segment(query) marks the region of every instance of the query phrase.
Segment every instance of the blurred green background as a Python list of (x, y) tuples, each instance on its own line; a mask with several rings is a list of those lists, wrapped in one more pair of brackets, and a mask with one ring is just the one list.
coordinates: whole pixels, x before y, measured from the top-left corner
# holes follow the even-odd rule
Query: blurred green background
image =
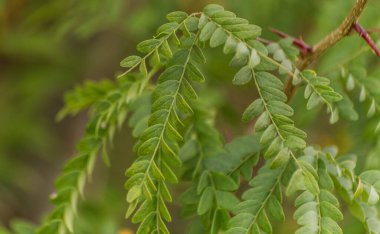
[[(218, 3), (222, 5), (263, 28), (263, 37), (272, 40), (278, 39), (267, 28), (274, 27), (295, 36), (301, 36), (312, 45), (337, 26), (348, 12), (355, 0), (227, 0), (221, 1), (189, 0), (0, 0), (0, 224), (8, 227), (13, 225), (15, 219), (24, 219), (35, 225), (39, 224), (44, 215), (50, 209), (49, 196), (54, 190), (53, 183), (63, 164), (75, 151), (75, 144), (84, 131), (87, 115), (83, 113), (73, 118), (67, 118), (58, 124), (54, 117), (63, 104), (63, 96), (66, 91), (86, 80), (114, 79), (114, 75), (121, 70), (118, 62), (126, 56), (135, 53), (135, 45), (140, 41), (151, 37), (158, 26), (165, 22), (165, 16), (169, 11), (180, 10), (188, 12), (200, 11), (208, 3)], [(111, 153), (111, 169), (107, 168), (99, 161), (92, 183), (86, 189), (86, 200), (80, 206), (81, 221), (77, 223), (77, 233), (107, 234), (115, 233), (126, 234), (135, 228), (123, 219), (126, 208), (124, 184), (124, 170), (135, 157), (131, 150), (133, 143), (129, 129), (127, 125), (117, 135), (114, 148)], [(315, 112), (306, 112), (303, 98), (298, 95), (292, 102), (296, 109), (295, 121), (309, 133), (308, 143), (324, 145), (337, 144), (342, 152), (356, 152), (359, 156), (360, 168), (365, 166), (367, 155), (373, 155), (372, 160), (376, 161), (376, 155), (380, 157), (380, 140), (362, 127), (366, 124), (364, 107), (356, 103), (360, 118), (358, 122), (345, 121), (330, 127), (324, 113), (315, 116)], [(209, 52), (208, 56), (207, 77), (217, 92), (221, 111), (218, 117), (218, 127), (228, 142), (234, 136), (250, 132), (250, 126), (241, 123), (240, 115), (256, 94), (251, 87), (237, 88), (230, 85), (233, 69), (226, 68), (227, 60), (217, 52)], [(334, 71), (337, 65), (366, 44), (358, 37), (350, 36), (325, 55), (317, 65), (320, 72)], [(366, 27), (380, 27), (380, 1), (371, 0), (360, 21)], [(179, 205), (177, 201), (172, 205), (174, 220), (169, 227), (173, 233), (184, 233), (187, 222), (179, 216)], [(288, 214), (286, 222), (276, 225), (277, 233), (293, 233), (297, 224), (291, 219), (292, 203), (287, 206)], [(371, 64), (369, 73), (380, 74), (379, 61), (369, 53), (359, 63)], [(348, 217), (344, 222), (345, 233), (364, 233), (357, 222)], [(179, 186), (173, 189), (175, 195), (184, 189)]]

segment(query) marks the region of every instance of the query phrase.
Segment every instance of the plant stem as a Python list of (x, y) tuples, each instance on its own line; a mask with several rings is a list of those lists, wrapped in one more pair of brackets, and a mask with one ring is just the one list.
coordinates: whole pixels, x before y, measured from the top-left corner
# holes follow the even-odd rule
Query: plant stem
[(313, 48), (302, 40), (302, 38), (298, 39), (299, 38), (295, 38), (281, 31), (274, 28), (270, 28), (270, 31), (279, 36), (279, 37), (286, 38), (291, 38), (294, 46), (298, 47), (302, 54), (302, 56), (306, 56), (309, 53), (311, 53)]
[(358, 22), (355, 22), (353, 26), (353, 28), (359, 35), (359, 36), (363, 38), (366, 42), (372, 49), (375, 54), (379, 57), (380, 57), (380, 51), (377, 47), (375, 43), (372, 39), (367, 30), (362, 27)]
[[(349, 13), (340, 25), (332, 32), (326, 36), (315, 45), (313, 47), (311, 52), (304, 57), (298, 61), (296, 67), (301, 71), (305, 69), (316, 60), (327, 50), (331, 48), (338, 42), (349, 34), (354, 24), (357, 20), (361, 14), (364, 8), (368, 1), (369, 0), (357, 0), (355, 4), (352, 8)], [(289, 77), (286, 84), (284, 91), (288, 98), (288, 102), (293, 97), (297, 87), (292, 85), (292, 77)]]

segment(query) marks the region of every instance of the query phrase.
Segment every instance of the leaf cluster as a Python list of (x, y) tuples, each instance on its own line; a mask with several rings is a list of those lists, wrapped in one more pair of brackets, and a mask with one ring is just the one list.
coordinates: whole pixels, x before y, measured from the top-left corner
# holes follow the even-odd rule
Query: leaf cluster
[[(359, 175), (354, 172), (356, 163), (349, 157), (336, 158), (336, 153), (308, 146), (306, 140), (307, 134), (291, 119), (295, 111), (291, 106), (284, 92), (284, 78), (291, 78), (294, 85), (305, 85), (304, 96), (307, 100), (306, 109), (310, 110), (321, 104), (325, 105), (330, 116), (330, 123), (337, 123), (341, 109), (340, 101), (346, 99), (346, 95), (338, 93), (329, 78), (320, 76), (313, 70), (299, 71), (296, 67), (299, 52), (288, 38), (266, 46), (258, 40), (262, 29), (218, 5), (210, 4), (205, 7), (202, 12), (190, 14), (178, 11), (167, 14), (167, 22), (158, 28), (154, 37), (139, 43), (136, 48), (141, 55), (131, 55), (122, 60), (120, 64), (126, 71), (118, 76), (119, 82), (94, 84), (90, 83), (66, 95), (67, 104), (59, 116), (74, 114), (85, 108), (91, 108), (92, 114), (84, 137), (78, 145), (78, 155), (68, 162), (56, 183), (57, 192), (52, 199), (57, 206), (37, 234), (73, 232), (78, 198), (83, 195), (84, 184), (91, 175), (96, 156), (101, 149), (106, 153), (108, 141), (112, 141), (115, 128), (124, 122), (128, 111), (133, 113), (129, 122), (137, 141), (133, 148), (137, 158), (124, 173), (128, 178), (125, 184), (127, 191), (126, 200), (129, 205), (125, 216), (139, 225), (137, 233), (170, 233), (167, 224), (172, 218), (167, 204), (174, 201), (169, 186), (186, 181), (189, 186), (181, 196), (184, 215), (196, 217), (200, 220), (206, 233), (273, 233), (272, 220), (283, 221), (285, 217), (282, 203), (285, 197), (291, 197), (296, 194), (294, 218), (299, 226), (297, 233), (343, 233), (339, 223), (343, 218), (337, 194), (350, 206), (351, 212), (362, 221), (369, 232), (380, 233), (380, 224), (375, 207), (380, 198), (380, 171), (366, 171)], [(242, 112), (242, 120), (246, 122), (254, 121), (254, 134), (235, 138), (226, 144), (215, 126), (214, 106), (205, 105), (204, 100), (198, 98), (199, 86), (208, 84), (202, 68), (206, 62), (203, 50), (220, 47), (225, 55), (230, 56), (229, 65), (237, 71), (231, 80), (234, 85), (253, 85), (257, 91), (258, 97)], [(346, 88), (351, 91), (356, 85), (360, 87), (360, 101), (370, 101), (368, 112), (369, 118), (380, 110), (378, 103), (377, 83), (364, 78), (361, 70), (353, 70), (348, 75)], [(249, 188), (245, 190), (243, 181), (248, 181)], [(252, 173), (256, 166), (258, 170), (257, 176)], [(264, 162), (259, 164), (261, 155)], [(238, 191), (244, 192), (240, 198)]]

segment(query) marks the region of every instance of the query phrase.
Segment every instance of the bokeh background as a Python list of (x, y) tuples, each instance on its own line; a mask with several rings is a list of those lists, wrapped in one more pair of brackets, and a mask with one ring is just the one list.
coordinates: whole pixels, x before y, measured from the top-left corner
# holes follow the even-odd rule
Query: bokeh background
[[(263, 37), (273, 40), (278, 40), (267, 28), (274, 27), (295, 36), (301, 36), (312, 45), (340, 23), (353, 4), (355, 0), (227, 0), (221, 1), (191, 0), (0, 0), (0, 225), (11, 229), (21, 219), (37, 226), (50, 208), (49, 195), (54, 191), (53, 182), (64, 162), (74, 154), (76, 142), (83, 133), (88, 114), (84, 112), (73, 118), (67, 118), (60, 122), (55, 121), (56, 114), (63, 105), (63, 96), (66, 91), (87, 80), (114, 79), (115, 74), (120, 71), (119, 62), (122, 58), (135, 53), (135, 45), (140, 41), (151, 37), (158, 26), (165, 22), (165, 16), (169, 11), (180, 10), (188, 12), (200, 11), (208, 3), (219, 3), (263, 28)], [(76, 227), (78, 234), (122, 234), (133, 233), (134, 227), (123, 218), (126, 207), (124, 185), (124, 171), (135, 157), (131, 149), (134, 142), (127, 124), (115, 139), (115, 146), (111, 152), (111, 167), (107, 168), (99, 159), (93, 181), (86, 189), (87, 199), (80, 204), (81, 218)], [(333, 126), (328, 125), (326, 114), (305, 111), (303, 98), (298, 95), (291, 104), (297, 109), (295, 119), (298, 125), (308, 131), (308, 143), (326, 146), (336, 143), (342, 153), (352, 152), (357, 154), (359, 159), (358, 169), (369, 166), (380, 168), (380, 140), (363, 126), (369, 123), (365, 118), (366, 106), (354, 103), (359, 115), (359, 122), (343, 121)], [(252, 88), (238, 88), (230, 86), (233, 70), (227, 67), (227, 60), (218, 52), (208, 52), (207, 81), (216, 87), (219, 110), (217, 125), (227, 142), (233, 137), (250, 131), (250, 126), (240, 122), (240, 114), (256, 95)], [(357, 36), (350, 36), (330, 51), (315, 65), (322, 74), (330, 74), (339, 64), (366, 44)], [(366, 28), (380, 28), (380, 1), (371, 0), (360, 21)], [(187, 220), (181, 219), (178, 201), (171, 205), (175, 219), (169, 226), (173, 233), (185, 233)], [(286, 204), (288, 214), (286, 222), (276, 224), (276, 233), (292, 233), (297, 226), (291, 218), (292, 203)], [(369, 73), (380, 74), (380, 60), (369, 53), (357, 62), (370, 64)], [(345, 233), (364, 233), (357, 221), (349, 217), (343, 221)], [(175, 195), (183, 190), (180, 186), (173, 188)]]

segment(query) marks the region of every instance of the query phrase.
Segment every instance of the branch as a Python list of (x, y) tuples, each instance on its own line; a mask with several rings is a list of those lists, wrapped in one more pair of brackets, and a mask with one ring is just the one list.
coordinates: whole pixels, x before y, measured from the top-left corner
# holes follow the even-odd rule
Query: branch
[(377, 47), (375, 43), (372, 39), (367, 30), (362, 27), (358, 22), (355, 22), (353, 26), (353, 29), (358, 33), (360, 37), (362, 37), (371, 48), (375, 54), (379, 57), (380, 57), (380, 51)]
[(313, 49), (311, 46), (304, 42), (302, 38), (295, 38), (285, 33), (274, 28), (270, 28), (270, 31), (279, 36), (283, 38), (291, 38), (292, 40), (293, 45), (297, 47), (300, 51), (302, 55), (302, 56), (306, 56), (308, 53), (312, 52), (312, 48)]
[[(312, 63), (317, 59), (327, 50), (331, 48), (338, 42), (350, 33), (354, 23), (356, 22), (363, 10), (368, 1), (369, 0), (357, 0), (357, 1), (349, 13), (340, 25), (332, 32), (326, 36), (313, 47), (311, 53), (309, 53), (303, 58), (299, 60), (296, 66), (300, 71), (305, 69)], [(292, 98), (295, 92), (297, 86), (292, 86), (292, 77), (289, 77), (287, 81), (286, 86), (284, 91), (288, 98), (288, 102)]]

